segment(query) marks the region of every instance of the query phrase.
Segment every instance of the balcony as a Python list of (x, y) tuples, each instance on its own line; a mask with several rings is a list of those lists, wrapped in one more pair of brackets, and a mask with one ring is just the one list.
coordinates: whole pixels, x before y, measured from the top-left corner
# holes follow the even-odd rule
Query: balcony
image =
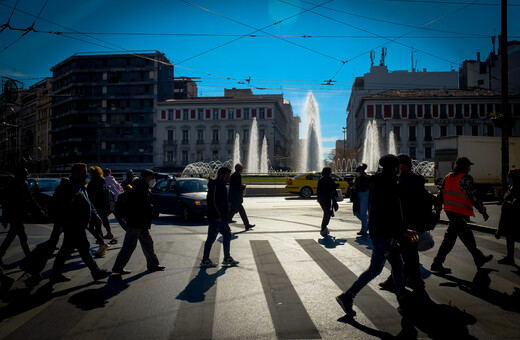
[(425, 136), (424, 139), (424, 141), (432, 141), (432, 136)]
[(409, 141), (416, 141), (416, 139), (417, 141), (416, 136), (410, 136), (408, 140)]
[(200, 139), (196, 141), (197, 146), (198, 145), (200, 145), (204, 144), (204, 140), (202, 139)]
[(163, 142), (163, 146), (173, 146), (177, 145), (177, 141), (175, 140), (166, 140), (164, 141)]

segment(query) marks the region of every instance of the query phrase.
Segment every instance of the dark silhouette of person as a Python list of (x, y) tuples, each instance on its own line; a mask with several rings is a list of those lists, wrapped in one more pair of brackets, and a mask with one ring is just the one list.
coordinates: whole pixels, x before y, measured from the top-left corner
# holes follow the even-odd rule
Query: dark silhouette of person
[(506, 240), (506, 256), (496, 262), (500, 264), (506, 264), (516, 266), (514, 258), (514, 249), (515, 239), (517, 239), (520, 234), (520, 230), (519, 226), (520, 220), (520, 169), (511, 169), (508, 173), (508, 189), (504, 195), (502, 205), (498, 229), (495, 236), (498, 240), (501, 236), (505, 236)]
[(218, 266), (209, 257), (212, 246), (219, 232), (223, 237), (223, 243), (224, 259), (222, 264), (232, 266), (240, 263), (232, 258), (230, 254), (231, 232), (228, 222), (229, 218), (229, 210), (226, 184), (229, 180), (231, 171), (228, 167), (221, 167), (218, 170), (216, 179), (210, 179), (208, 186), (207, 200), (208, 208), (208, 218), (209, 222), (208, 233), (204, 248), (203, 256), (200, 267), (214, 267)]
[(397, 240), (406, 231), (402, 223), (396, 174), (399, 166), (399, 159), (394, 155), (385, 155), (378, 161), (383, 170), (370, 177), (370, 185), (371, 195), (369, 205), (369, 235), (372, 241), (373, 249), (370, 265), (346, 291), (335, 298), (347, 315), (352, 316), (356, 315), (353, 306), (354, 298), (367, 284), (381, 273), (387, 259), (391, 266), (396, 295), (399, 303), (410, 294), (405, 288), (403, 274), (403, 265)]
[(235, 165), (235, 172), (230, 176), (229, 185), (229, 221), (232, 221), (234, 215), (238, 212), (244, 224), (246, 231), (256, 226), (249, 223), (249, 219), (243, 206), (243, 196), (246, 185), (242, 183), (242, 179), (241, 174), (243, 170), (243, 166), (239, 163)]
[(81, 258), (90, 270), (92, 276), (94, 280), (99, 280), (109, 276), (111, 272), (104, 269), (100, 269), (96, 263), (90, 252), (90, 245), (86, 235), (86, 231), (91, 223), (101, 224), (101, 220), (89, 199), (86, 191), (85, 184), (87, 177), (87, 166), (83, 163), (75, 163), (72, 167), (70, 180), (63, 185), (61, 194), (63, 195), (60, 213), (63, 214), (63, 226), (64, 240), (62, 245), (56, 256), (50, 277), (51, 283), (63, 282), (70, 281), (70, 278), (66, 277), (62, 274), (62, 268), (66, 260), (75, 249), (78, 249)]
[(467, 224), (470, 216), (474, 216), (473, 205), (482, 215), (486, 221), (489, 217), (482, 203), (476, 196), (476, 191), (473, 178), (469, 173), (472, 165), (473, 165), (467, 157), (460, 157), (456, 161), (454, 170), (448, 174), (445, 178), (439, 193), (437, 197), (439, 201), (444, 204), (444, 209), (449, 220), (449, 225), (445, 234), (442, 242), (431, 266), (431, 270), (443, 274), (451, 273), (451, 269), (443, 266), (446, 257), (453, 248), (458, 236), (472, 256), (478, 269), (492, 259), (493, 255), (485, 256), (477, 247), (473, 233)]
[(336, 196), (336, 189), (340, 185), (334, 181), (331, 176), (332, 171), (330, 167), (326, 167), (322, 169), (322, 176), (318, 182), (317, 187), (317, 199), (323, 211), (323, 216), (321, 226), (320, 234), (324, 237), (330, 234), (330, 232), (327, 227), (330, 221), (330, 219), (334, 214), (334, 210), (338, 210), (338, 206), (335, 198)]
[(7, 197), (4, 198), (2, 209), (2, 218), (4, 227), (10, 226), (7, 234), (0, 247), (0, 266), (5, 267), (2, 259), (15, 237), (18, 236), (23, 251), (26, 256), (31, 252), (27, 240), (27, 236), (25, 232), (24, 219), (27, 215), (29, 211), (37, 212), (41, 217), (45, 214), (40, 207), (31, 194), (27, 182), (28, 172), (25, 167), (20, 167), (15, 170), (14, 180), (7, 184), (6, 188), (4, 188)]
[[(98, 166), (91, 166), (89, 170), (91, 177), (91, 179), (87, 187), (87, 192), (91, 201), (102, 219), (102, 223), (107, 232), (103, 239), (113, 239), (114, 237), (111, 231), (110, 222), (109, 224), (108, 215), (110, 214), (109, 207), (109, 200), (108, 190), (106, 186), (106, 181), (103, 175), (102, 169)], [(102, 231), (100, 227), (95, 231), (102, 235)]]
[(136, 248), (138, 240), (140, 244), (147, 262), (147, 269), (151, 271), (161, 271), (166, 268), (160, 265), (154, 250), (154, 243), (150, 233), (153, 211), (150, 188), (154, 186), (156, 173), (149, 169), (146, 169), (141, 172), (141, 179), (136, 179), (132, 182), (128, 198), (128, 206), (126, 218), (126, 232), (122, 247), (115, 261), (112, 271), (117, 274), (127, 274), (131, 272), (124, 268)]
[(356, 176), (351, 191), (351, 200), (353, 203), (353, 210), (354, 214), (361, 222), (361, 230), (356, 234), (363, 236), (368, 234), (368, 209), (369, 193), (369, 176), (364, 172), (367, 168), (367, 164), (363, 163), (356, 168)]

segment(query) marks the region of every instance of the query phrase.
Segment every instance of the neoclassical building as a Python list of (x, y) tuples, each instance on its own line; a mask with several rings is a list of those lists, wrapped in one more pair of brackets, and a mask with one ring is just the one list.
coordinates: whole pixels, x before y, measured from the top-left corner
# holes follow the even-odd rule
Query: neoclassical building
[(249, 142), (253, 119), (257, 119), (259, 141), (265, 136), (268, 144), (268, 157), (273, 168), (286, 168), (293, 167), (293, 156), (299, 140), (299, 117), (294, 116), (290, 102), (280, 94), (254, 95), (250, 89), (233, 89), (224, 89), (224, 97), (197, 97), (182, 99), (170, 99), (158, 103), (156, 122), (156, 142), (155, 167), (165, 171), (173, 171), (180, 170), (188, 164), (199, 161), (208, 162), (216, 160), (225, 161), (233, 158), (234, 143), (236, 134), (240, 135), (240, 153), (242, 163), (246, 163), (249, 150)]

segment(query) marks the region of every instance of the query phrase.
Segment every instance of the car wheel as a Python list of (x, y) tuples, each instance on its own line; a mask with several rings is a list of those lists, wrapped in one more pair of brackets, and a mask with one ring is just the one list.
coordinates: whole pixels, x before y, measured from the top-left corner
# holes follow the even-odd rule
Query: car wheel
[(312, 189), (309, 187), (305, 187), (301, 189), (300, 193), (301, 197), (306, 198), (307, 198), (311, 197), (312, 193)]
[(190, 213), (189, 209), (187, 205), (184, 205), (182, 208), (182, 217), (184, 221), (188, 221), (190, 218)]

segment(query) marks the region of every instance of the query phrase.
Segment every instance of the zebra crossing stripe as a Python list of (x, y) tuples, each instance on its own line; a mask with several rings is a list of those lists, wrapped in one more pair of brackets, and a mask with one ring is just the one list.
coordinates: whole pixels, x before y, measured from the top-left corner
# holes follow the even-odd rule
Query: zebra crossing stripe
[[(400, 332), (401, 317), (394, 307), (387, 303), (385, 299), (379, 295), (367, 285), (356, 297), (355, 302), (355, 306), (363, 312), (378, 329), (383, 330), (392, 334), (396, 334)], [(298, 239), (297, 242), (343, 292), (359, 277), (313, 239)]]
[(251, 240), (250, 242), (253, 253), (271, 317), (278, 338), (287, 339), (321, 339), (320, 334), (307, 312), (303, 304), (281, 264), (268, 241), (264, 240)]
[[(217, 277), (223, 274), (226, 269), (206, 268), (195, 266), (191, 274), (190, 281), (186, 288), (179, 295), (178, 299), (182, 300), (176, 318), (173, 331), (170, 335), (169, 339), (212, 339), (213, 323), (216, 303)], [(221, 242), (214, 242), (210, 253), (210, 257), (215, 263), (220, 263)], [(205, 243), (203, 242), (198, 256), (197, 265), (202, 259)]]

